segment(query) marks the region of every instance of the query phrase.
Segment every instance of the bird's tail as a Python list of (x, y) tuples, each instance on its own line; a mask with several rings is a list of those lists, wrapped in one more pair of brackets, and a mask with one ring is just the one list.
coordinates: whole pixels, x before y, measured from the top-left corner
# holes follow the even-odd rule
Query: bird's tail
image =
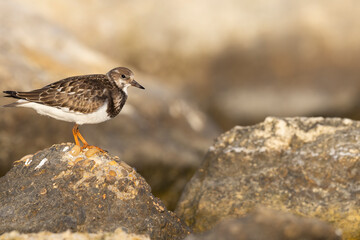
[[(8, 94), (3, 97), (6, 97), (20, 99), (21, 99), (21, 98), (17, 96), (17, 93), (19, 92), (15, 91), (3, 91), (3, 93)], [(20, 104), (17, 102), (15, 102), (13, 103), (1, 106), (2, 107), (15, 107)]]
[(3, 93), (8, 94), (4, 96), (6, 97), (10, 97), (19, 99), (21, 98), (17, 96), (18, 92), (16, 91), (3, 91)]

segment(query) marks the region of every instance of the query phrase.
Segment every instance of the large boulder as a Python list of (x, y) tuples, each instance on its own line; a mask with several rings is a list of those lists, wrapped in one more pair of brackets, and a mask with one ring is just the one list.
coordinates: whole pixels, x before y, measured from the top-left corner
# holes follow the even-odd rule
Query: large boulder
[(277, 118), (269, 117), (262, 123), (253, 126), (245, 127), (238, 126), (220, 136), (209, 150), (201, 166), (186, 187), (175, 212), (196, 232), (201, 232), (212, 228), (216, 223), (225, 218), (243, 216), (253, 210), (256, 206), (261, 205), (274, 209), (282, 210), (305, 216), (318, 218), (331, 223), (342, 230), (345, 238), (359, 238), (360, 220), (360, 196), (359, 192), (360, 178), (360, 123), (349, 119), (329, 118)]
[(151, 189), (144, 179), (131, 167), (117, 158), (93, 149), (81, 151), (79, 147), (72, 144), (59, 144), (38, 152), (33, 155), (28, 155), (16, 162), (16, 164), (4, 177), (0, 178), (0, 234), (15, 230), (25, 233), (33, 233), (42, 231), (61, 232), (67, 230), (83, 232), (113, 231), (122, 226), (130, 233), (149, 235), (151, 239), (183, 239), (190, 231), (174, 213), (167, 210), (163, 203), (151, 194)]

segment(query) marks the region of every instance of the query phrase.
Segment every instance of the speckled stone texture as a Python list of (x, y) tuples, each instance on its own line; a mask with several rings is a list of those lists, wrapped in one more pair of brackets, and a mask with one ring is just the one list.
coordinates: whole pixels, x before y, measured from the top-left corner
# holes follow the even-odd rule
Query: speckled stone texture
[(236, 127), (220, 136), (209, 150), (201, 166), (186, 187), (175, 212), (196, 232), (200, 232), (210, 229), (223, 218), (244, 216), (259, 205), (286, 211), (305, 216), (318, 218), (333, 224), (333, 226), (342, 230), (344, 239), (360, 239), (360, 123), (349, 119), (327, 118), (287, 118), (283, 119), (269, 117), (264, 122), (257, 125), (246, 127)]
[(183, 239), (190, 231), (173, 212), (167, 211), (163, 203), (152, 195), (150, 187), (145, 181), (135, 170), (119, 159), (97, 151), (93, 149), (81, 151), (79, 147), (69, 144), (53, 145), (49, 148), (27, 156), (14, 164), (16, 164), (5, 176), (0, 179), (0, 234), (14, 230), (27, 233), (43, 231), (60, 232), (67, 230), (92, 233), (100, 231), (110, 232), (120, 227), (124, 227), (127, 232), (148, 235), (152, 239)]
[(130, 234), (126, 232), (120, 228), (112, 232), (103, 232), (101, 231), (97, 233), (81, 233), (77, 232), (73, 233), (69, 230), (65, 232), (59, 233), (44, 232), (34, 233), (21, 233), (14, 231), (0, 235), (0, 240), (147, 240), (151, 239), (147, 236), (143, 235)]
[(297, 216), (288, 213), (284, 213), (264, 208), (260, 208), (248, 216), (236, 219), (231, 219), (223, 220), (212, 229), (206, 232), (199, 234), (192, 234), (187, 237), (186, 240), (200, 240), (204, 239), (209, 240), (289, 240), (341, 240), (341, 231), (336, 230), (326, 223), (315, 219), (311, 219)]

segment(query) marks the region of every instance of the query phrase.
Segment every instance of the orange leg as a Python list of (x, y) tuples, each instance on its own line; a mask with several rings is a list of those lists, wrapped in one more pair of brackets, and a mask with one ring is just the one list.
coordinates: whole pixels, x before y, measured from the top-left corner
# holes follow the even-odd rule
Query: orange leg
[(82, 143), (84, 144), (84, 148), (87, 146), (89, 146), (87, 142), (81, 134), (79, 130), (79, 128), (77, 131), (77, 135)]
[(72, 130), (73, 132), (73, 133), (76, 145), (80, 146), (80, 144), (78, 139), (78, 137), (83, 144), (83, 147), (82, 145), (81, 150), (85, 149), (86, 148), (95, 148), (104, 153), (106, 152), (106, 151), (96, 146), (89, 145), (80, 132), (77, 124), (76, 123)]
[(80, 146), (80, 144), (78, 138), (78, 134), (77, 134), (79, 130), (78, 127), (78, 126), (79, 125), (75, 124), (72, 130), (73, 135), (75, 142), (76, 145)]

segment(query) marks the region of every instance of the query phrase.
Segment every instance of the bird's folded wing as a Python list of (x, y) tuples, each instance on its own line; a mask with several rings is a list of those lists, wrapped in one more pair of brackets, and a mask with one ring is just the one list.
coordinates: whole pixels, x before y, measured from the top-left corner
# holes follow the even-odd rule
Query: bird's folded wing
[(42, 88), (28, 92), (17, 92), (18, 97), (25, 100), (49, 106), (61, 108), (66, 111), (89, 113), (95, 111), (105, 103), (109, 94), (108, 87), (112, 85), (106, 86), (106, 75), (88, 75), (86, 76), (79, 76), (67, 78), (48, 85)]

